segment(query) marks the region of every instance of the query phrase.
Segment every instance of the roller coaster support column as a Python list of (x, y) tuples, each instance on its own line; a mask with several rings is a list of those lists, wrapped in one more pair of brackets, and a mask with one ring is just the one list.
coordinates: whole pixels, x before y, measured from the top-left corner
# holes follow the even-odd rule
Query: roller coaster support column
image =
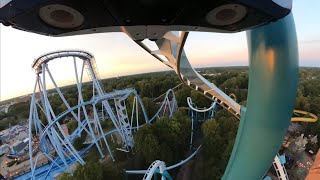
[(294, 22), (292, 13), (286, 17), (270, 24), (247, 31), (247, 35), (250, 61), (248, 99), (247, 109), (242, 107), (241, 112), (241, 119), (238, 132), (233, 150), (225, 173), (222, 179), (227, 180), (239, 179), (254, 180), (261, 179), (268, 170), (274, 159), (281, 145), (284, 136), (289, 125), (293, 110), (297, 90), (298, 72), (298, 53), (297, 40)]

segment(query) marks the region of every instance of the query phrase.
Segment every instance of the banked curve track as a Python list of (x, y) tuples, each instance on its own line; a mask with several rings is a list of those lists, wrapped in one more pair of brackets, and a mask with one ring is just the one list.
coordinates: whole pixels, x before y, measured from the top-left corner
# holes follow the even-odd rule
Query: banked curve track
[(237, 179), (246, 179), (250, 180), (261, 179), (268, 170), (274, 159), (282, 143), (283, 138), (289, 125), (293, 110), (297, 87), (298, 75), (298, 53), (297, 40), (292, 13), (286, 17), (282, 19), (264, 26), (258, 27), (247, 31), (247, 37), (249, 53), (249, 81), (247, 107), (240, 107), (234, 100), (224, 93), (216, 86), (208, 81), (193, 69), (189, 62), (183, 49), (185, 43), (189, 32), (174, 33), (176, 32), (168, 32), (161, 38), (154, 41), (158, 47), (158, 50), (153, 51), (141, 41), (134, 41), (157, 59), (171, 68), (175, 71), (182, 82), (187, 85), (213, 100), (229, 111), (239, 119), (241, 119), (234, 147), (226, 169), (222, 179), (226, 180)]
[[(240, 105), (231, 98), (226, 94), (220, 90), (217, 86), (207, 80), (195, 70), (191, 66), (183, 49), (185, 42), (188, 36), (188, 32), (181, 32), (181, 34), (174, 32), (168, 32), (161, 38), (155, 41), (155, 42), (159, 49), (153, 52), (147, 45), (140, 41), (134, 41), (139, 45), (157, 59), (171, 68), (176, 72), (180, 80), (185, 84), (201, 93), (216, 102), (221, 106), (229, 111), (239, 119), (240, 117)], [(166, 59), (164, 59), (157, 55), (163, 55)]]

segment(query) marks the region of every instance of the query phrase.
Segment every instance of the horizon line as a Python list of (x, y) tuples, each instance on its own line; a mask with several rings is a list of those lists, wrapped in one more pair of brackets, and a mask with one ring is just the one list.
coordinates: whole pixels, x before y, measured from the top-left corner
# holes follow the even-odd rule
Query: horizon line
[[(174, 70), (170, 69), (172, 70), (160, 70), (147, 72), (139, 73), (135, 73), (123, 75), (107, 77), (102, 78), (99, 80), (105, 80), (122, 77), (133, 76), (146, 74), (155, 73), (167, 72), (174, 71)], [(214, 68), (249, 68), (249, 66), (247, 65), (227, 65), (225, 66), (216, 66), (198, 67), (193, 68), (195, 69)], [(20, 95), (12, 97), (6, 98), (8, 99), (3, 99), (1, 98), (0, 102), (7, 101), (22, 97), (28, 96), (32, 94), (33, 92), (30, 93), (21, 95)], [(299, 66), (299, 68), (320, 68), (320, 65), (316, 66)], [(77, 84), (75, 83), (72, 84), (64, 85), (59, 88), (62, 88), (70, 86)], [(89, 81), (85, 81), (82, 83), (86, 83), (90, 82), (90, 80)], [(49, 89), (47, 90), (50, 90), (55, 89), (53, 88)]]

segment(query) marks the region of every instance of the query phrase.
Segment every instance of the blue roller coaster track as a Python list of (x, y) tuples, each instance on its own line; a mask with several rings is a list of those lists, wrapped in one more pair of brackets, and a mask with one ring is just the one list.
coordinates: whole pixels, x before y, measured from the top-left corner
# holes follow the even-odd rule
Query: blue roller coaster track
[[(278, 152), (292, 115), (297, 88), (298, 76), (298, 48), (294, 20), (291, 12), (292, 0), (267, 0), (258, 2), (250, 0), (223, 0), (218, 2), (206, 1), (200, 3), (173, 1), (158, 2), (136, 1), (81, 1), (61, 1), (47, 0), (35, 1), (7, 0), (0, 3), (0, 23), (6, 26), (11, 26), (17, 29), (45, 35), (60, 36), (106, 32), (124, 32), (134, 41), (154, 57), (174, 70), (182, 82), (211, 99), (217, 104), (226, 109), (240, 120), (240, 124), (232, 153), (222, 179), (227, 180), (241, 179), (250, 180), (261, 179), (265, 175)], [(80, 128), (76, 134), (85, 131), (104, 158), (101, 147), (97, 140), (100, 136), (108, 147), (100, 122), (96, 103), (100, 103), (111, 120), (120, 136), (123, 143), (123, 149), (130, 150), (134, 145), (132, 133), (133, 116), (129, 117), (125, 104), (126, 96), (115, 97), (112, 102), (103, 99), (105, 93), (99, 82), (99, 77), (93, 56), (89, 53), (81, 51), (63, 51), (46, 54), (38, 58), (33, 64), (37, 76), (30, 110), (29, 125), (29, 154), (31, 170), (31, 178), (35, 179), (35, 172), (37, 168), (37, 159), (41, 160), (38, 151), (51, 161), (56, 162), (51, 150), (55, 151), (63, 166), (68, 170), (68, 156), (81, 164), (85, 163), (79, 153), (73, 146), (71, 140), (64, 132), (61, 123), (55, 118), (63, 116), (56, 115), (50, 104), (46, 81), (50, 79), (72, 117), (77, 121)], [(247, 106), (241, 106), (193, 69), (184, 50), (184, 45), (187, 39), (189, 31), (214, 32), (238, 32), (246, 30), (249, 53), (249, 82)], [(57, 57), (73, 57), (78, 91), (78, 106), (74, 110), (67, 102), (56, 83), (48, 67), (48, 63)], [(87, 105), (93, 108), (93, 115), (87, 109), (81, 93), (84, 69), (92, 82), (92, 103)], [(156, 43), (158, 49), (153, 50), (143, 43), (143, 39), (149, 39)], [(45, 116), (50, 127), (46, 128), (40, 121), (39, 114), (40, 109)], [(75, 58), (82, 59), (82, 68), (78, 70)], [(173, 108), (172, 101), (168, 101), (163, 107)], [(40, 95), (40, 99), (35, 98), (37, 91)], [(135, 108), (139, 105), (137, 97)], [(38, 156), (34, 162), (33, 154)], [(281, 179), (287, 179), (283, 173)], [(229, 17), (225, 14), (234, 14)], [(94, 101), (100, 98), (101, 101)]]
[[(132, 133), (141, 127), (139, 120), (139, 112), (141, 111), (144, 119), (144, 123), (150, 124), (160, 117), (166, 115), (171, 117), (177, 109), (177, 104), (173, 90), (168, 90), (165, 94), (157, 112), (149, 119), (145, 110), (143, 103), (138, 94), (134, 89), (119, 90), (107, 93), (102, 90), (95, 65), (94, 57), (89, 53), (78, 50), (65, 50), (49, 53), (44, 55), (34, 61), (33, 67), (36, 71), (36, 81), (33, 95), (31, 101), (29, 123), (29, 154), (31, 171), (26, 175), (17, 177), (17, 179), (24, 179), (29, 178), (33, 179), (46, 178), (54, 172), (58, 172), (62, 169), (69, 170), (70, 165), (77, 162), (83, 165), (85, 163), (82, 157), (92, 146), (96, 146), (102, 158), (106, 157), (102, 151), (102, 143), (103, 141), (108, 150), (111, 159), (114, 160), (111, 150), (107, 141), (106, 136), (116, 133), (120, 136), (123, 143), (122, 150), (129, 151), (134, 145)], [(49, 62), (62, 57), (68, 57), (74, 60), (74, 70), (77, 81), (76, 87), (77, 87), (79, 99), (78, 104), (72, 107), (69, 105), (60, 89), (55, 82), (48, 65)], [(46, 74), (48, 74), (55, 87), (57, 93), (65, 105), (66, 110), (56, 115), (51, 106), (46, 87)], [(84, 76), (84, 70), (86, 67), (88, 75), (92, 81), (93, 93), (91, 100), (84, 102), (82, 95), (82, 80)], [(62, 127), (61, 123), (68, 115), (73, 117), (78, 123), (77, 127), (70, 135), (66, 134)], [(74, 148), (73, 144), (74, 140), (82, 135), (84, 131), (89, 139), (89, 147), (79, 152)], [(101, 124), (105, 117), (113, 123), (116, 129), (106, 132), (102, 129)], [(131, 113), (131, 118), (128, 113), (126, 102), (131, 95), (133, 98)], [(43, 124), (39, 117), (40, 110), (44, 113), (47, 121), (47, 126)], [(39, 160), (45, 158), (52, 162), (40, 168)], [(77, 61), (82, 61), (82, 68), (79, 75), (78, 73)], [(103, 108), (100, 112), (97, 108), (98, 104)], [(40, 96), (36, 98), (37, 90)], [(57, 157), (53, 154), (57, 152)]]

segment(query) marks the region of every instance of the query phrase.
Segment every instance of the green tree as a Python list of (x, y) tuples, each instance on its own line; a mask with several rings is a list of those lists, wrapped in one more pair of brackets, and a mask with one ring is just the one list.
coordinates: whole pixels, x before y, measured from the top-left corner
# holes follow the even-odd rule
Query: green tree
[(71, 134), (78, 126), (78, 122), (74, 120), (70, 120), (72, 121), (69, 121), (66, 125), (68, 129), (69, 134)]
[(187, 87), (188, 86), (183, 86), (180, 90), (175, 93), (177, 102), (178, 102), (178, 106), (181, 107), (188, 107), (187, 100), (186, 101), (187, 97), (190, 97), (191, 92), (191, 88)]
[(191, 98), (193, 102), (198, 108), (210, 107), (210, 106), (212, 102), (211, 100), (207, 98), (203, 95), (197, 91), (193, 90), (191, 92)]
[(172, 118), (167, 117), (163, 117), (159, 119), (152, 125), (145, 125), (136, 133), (135, 140), (136, 148), (138, 156), (142, 161), (135, 159), (135, 164), (139, 165), (143, 164), (143, 167), (136, 167), (139, 168), (145, 168), (149, 166), (154, 160), (159, 159), (164, 161), (168, 164), (172, 164), (179, 161), (183, 158), (186, 151), (188, 147), (188, 143), (190, 136), (190, 119), (181, 112), (177, 112)]
[(85, 165), (81, 166), (78, 167), (75, 171), (73, 175), (74, 176), (73, 179), (82, 180), (103, 180), (103, 171), (102, 167), (99, 163), (95, 162), (88, 161)]
[(157, 110), (157, 106), (155, 106), (155, 102), (153, 102), (151, 98), (146, 97), (145, 96), (142, 100), (144, 106), (146, 111), (147, 111), (147, 115), (150, 119), (151, 118), (154, 116), (158, 109)]

